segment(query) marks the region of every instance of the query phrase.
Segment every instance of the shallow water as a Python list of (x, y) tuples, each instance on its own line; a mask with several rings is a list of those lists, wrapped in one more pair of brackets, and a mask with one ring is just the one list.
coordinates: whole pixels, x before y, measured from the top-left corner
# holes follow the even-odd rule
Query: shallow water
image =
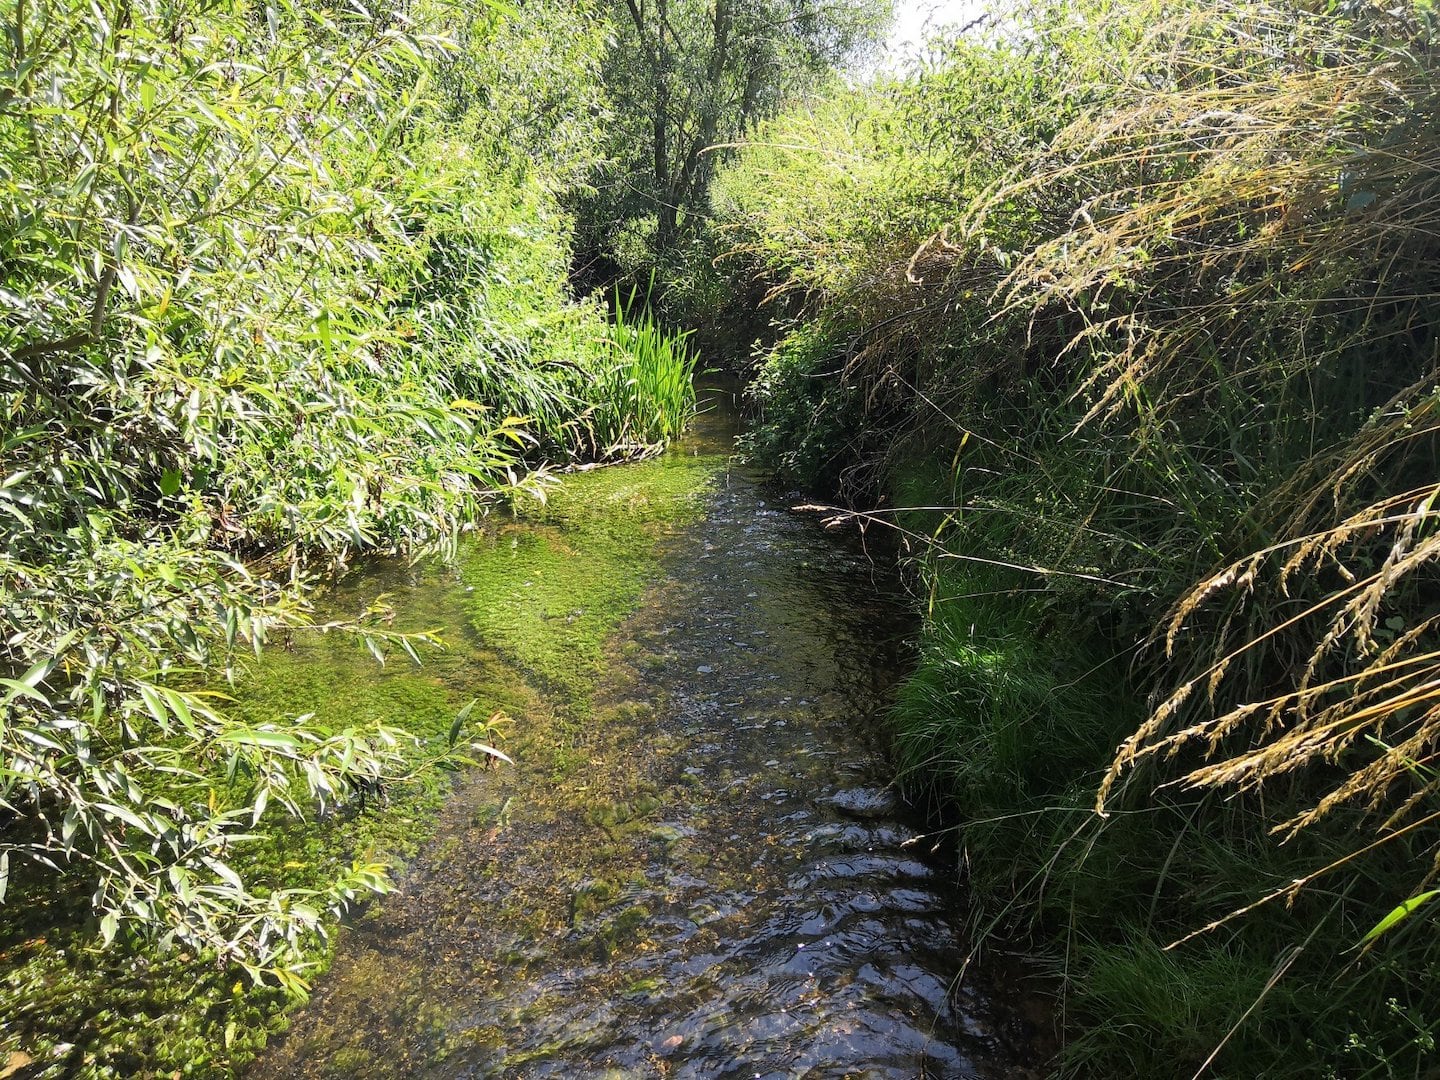
[[(906, 616), (876, 565), (773, 500), (756, 478), (726, 464), (732, 413), (719, 408), (675, 454), (701, 456), (715, 469), (702, 518), (663, 534), (660, 570), (635, 611), (604, 644), (591, 700), (577, 707), (566, 677), (532, 678), (543, 701), (513, 743), (517, 764), (466, 778), (444, 811), (438, 836), (413, 863), (397, 893), (372, 906), (344, 932), (335, 965), (251, 1075), (278, 1076), (939, 1077), (1021, 1075), (1032, 1035), (1023, 1002), (995, 973), (957, 983), (966, 956), (959, 926), (962, 897), (886, 788), (874, 730), (897, 672)], [(478, 665), (507, 662), (476, 640), (460, 643), (440, 676), (461, 679)], [(427, 584), (427, 614), (465, 605), (463, 575)], [(486, 541), (523, 561), (527, 526), (515, 525)], [(390, 580), (394, 604), (404, 610), (404, 581)], [(546, 743), (564, 739), (570, 749), (558, 759)]]

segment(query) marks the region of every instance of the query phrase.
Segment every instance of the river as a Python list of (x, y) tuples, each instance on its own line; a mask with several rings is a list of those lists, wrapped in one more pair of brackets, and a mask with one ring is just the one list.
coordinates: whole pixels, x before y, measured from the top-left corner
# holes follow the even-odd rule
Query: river
[[(598, 641), (563, 636), (590, 617), (581, 596), (572, 611), (553, 567), (555, 553), (602, 569), (602, 588), (636, 571), (628, 564), (605, 570), (608, 527), (574, 517), (499, 525), (475, 542), (461, 572), (377, 571), (350, 590), (385, 589), (402, 612), (414, 590), (429, 619), (475, 609), (475, 590), (503, 572), (507, 593), (489, 592), (434, 677), (461, 681), (496, 663), (515, 667), (535, 693), (506, 745), (517, 764), (470, 773), (444, 807), (437, 834), (409, 865), (396, 891), (351, 920), (313, 997), (250, 1071), (253, 1077), (759, 1077), (1021, 1077), (1043, 1015), (1030, 997), (1007, 984), (1004, 966), (959, 978), (966, 965), (962, 895), (950, 866), (887, 787), (880, 726), (911, 623), (886, 568), (776, 500), (760, 479), (729, 461), (736, 415), (726, 393), (713, 390), (693, 433), (660, 462), (618, 468), (635, 488), (601, 515), (643, 503), (647, 480), (687, 467), (703, 476), (693, 513), (646, 522), (656, 550), (628, 615)], [(532, 604), (562, 642), (557, 654), (506, 646), (501, 603)]]

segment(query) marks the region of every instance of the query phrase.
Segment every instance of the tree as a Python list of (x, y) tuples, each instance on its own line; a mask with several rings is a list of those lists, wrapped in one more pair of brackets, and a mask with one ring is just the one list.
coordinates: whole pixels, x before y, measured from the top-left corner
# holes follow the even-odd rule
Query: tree
[(815, 84), (877, 40), (890, 16), (890, 0), (613, 0), (615, 38), (606, 64), (605, 79), (615, 111), (609, 146), (611, 165), (600, 187), (579, 211), (591, 245), (624, 263), (669, 256), (704, 216), (710, 181), (724, 148), (794, 95)]

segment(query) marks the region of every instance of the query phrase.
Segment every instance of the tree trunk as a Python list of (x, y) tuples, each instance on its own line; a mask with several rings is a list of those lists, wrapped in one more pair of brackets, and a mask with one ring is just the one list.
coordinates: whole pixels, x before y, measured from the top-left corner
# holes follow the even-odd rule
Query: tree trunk
[(712, 28), (712, 50), (707, 72), (708, 85), (702, 107), (699, 129), (675, 175), (666, 200), (672, 221), (671, 233), (664, 239), (672, 241), (678, 228), (674, 224), (680, 209), (692, 210), (696, 193), (706, 188), (700, 181), (705, 168), (704, 152), (716, 139), (724, 89), (722, 84), (729, 58), (729, 45), (732, 22), (732, 0), (716, 0)]
[(672, 243), (677, 227), (677, 211), (671, 196), (673, 184), (670, 169), (668, 138), (669, 134), (669, 89), (668, 85), (669, 51), (666, 38), (668, 0), (656, 0), (657, 25), (656, 34), (654, 90), (655, 106), (653, 125), (654, 155), (654, 189), (657, 202), (657, 250), (664, 252)]

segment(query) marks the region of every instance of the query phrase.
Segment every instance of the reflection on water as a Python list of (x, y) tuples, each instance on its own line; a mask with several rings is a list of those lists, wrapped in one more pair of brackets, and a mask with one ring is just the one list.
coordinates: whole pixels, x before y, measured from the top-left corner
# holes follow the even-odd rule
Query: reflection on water
[[(517, 742), (518, 767), (471, 777), (451, 801), (438, 836), (412, 867), (400, 891), (356, 920), (313, 1001), (255, 1069), (256, 1076), (962, 1077), (1007, 1075), (1023, 1053), (1026, 1026), (984, 993), (953, 982), (965, 956), (957, 926), (958, 899), (882, 785), (872, 733), (898, 666), (895, 648), (906, 623), (870, 564), (772, 501), (752, 478), (717, 461), (718, 474), (705, 521), (678, 529), (665, 540), (664, 574), (606, 649), (605, 675), (576, 739), (577, 759), (561, 770), (541, 752), (543, 721)], [(720, 410), (679, 453), (706, 454), (728, 447), (730, 414)]]

